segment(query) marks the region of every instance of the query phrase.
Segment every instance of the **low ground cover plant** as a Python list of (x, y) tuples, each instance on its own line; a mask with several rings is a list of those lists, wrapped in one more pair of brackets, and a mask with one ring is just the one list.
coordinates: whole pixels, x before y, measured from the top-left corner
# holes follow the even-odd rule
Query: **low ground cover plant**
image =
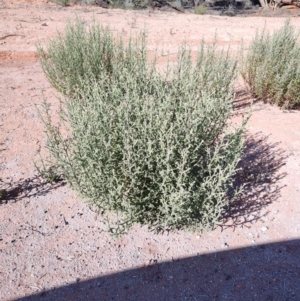
[(300, 107), (300, 67), (299, 63), (300, 57), (299, 32), (287, 21), (283, 27), (272, 35), (265, 30), (257, 34), (251, 44), (248, 52), (243, 61), (242, 71), (242, 75), (251, 93), (256, 97), (262, 100), (279, 106), (286, 109), (296, 109)]
[(154, 62), (148, 62), (145, 34), (125, 42), (120, 38), (113, 37), (111, 31), (95, 23), (85, 30), (83, 23), (78, 20), (69, 24), (65, 33), (58, 35), (45, 46), (38, 46), (43, 68), (51, 84), (64, 94), (60, 107), (60, 124), (52, 123), (49, 104), (45, 103), (45, 110), (40, 112), (48, 138), (47, 147), (51, 156), (48, 165), (93, 205), (103, 212), (112, 212), (115, 218), (107, 220), (112, 233), (122, 233), (135, 223), (146, 225), (155, 230), (186, 228), (191, 229), (206, 229), (214, 226), (219, 222), (226, 207), (235, 196), (232, 184), (243, 149), (243, 132), (245, 123), (235, 128), (228, 122), (232, 112), (232, 86), (236, 73), (236, 61), (229, 58), (228, 51), (218, 52), (214, 46), (206, 47), (202, 44), (198, 52), (197, 62), (193, 65), (190, 50), (185, 46), (179, 51), (177, 64), (168, 66), (166, 72), (158, 72)]

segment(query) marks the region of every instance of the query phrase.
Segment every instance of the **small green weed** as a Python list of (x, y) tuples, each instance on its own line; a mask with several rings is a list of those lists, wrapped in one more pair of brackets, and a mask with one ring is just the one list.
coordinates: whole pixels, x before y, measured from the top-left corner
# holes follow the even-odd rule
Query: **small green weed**
[(34, 163), (36, 169), (40, 176), (44, 179), (49, 183), (54, 184), (52, 183), (56, 183), (62, 180), (62, 178), (58, 173), (55, 167), (56, 166), (51, 166), (49, 163), (49, 166), (45, 164), (44, 160), (42, 157), (40, 161), (41, 162), (41, 166), (37, 166), (39, 165), (35, 162)]

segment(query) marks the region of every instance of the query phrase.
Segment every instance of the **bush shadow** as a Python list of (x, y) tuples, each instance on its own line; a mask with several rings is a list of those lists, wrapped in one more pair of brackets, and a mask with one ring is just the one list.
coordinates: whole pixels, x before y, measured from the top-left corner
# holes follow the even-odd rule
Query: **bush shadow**
[(101, 276), (92, 279), (76, 282), (26, 297), (14, 299), (20, 301), (78, 301), (85, 300), (94, 301), (98, 300), (105, 301), (112, 300), (121, 301), (125, 300), (140, 301), (174, 300), (201, 301), (222, 301), (227, 300), (238, 301), (242, 300), (287, 301), (299, 300), (300, 292), (300, 239), (285, 241), (211, 253), (159, 263), (144, 267), (118, 272), (114, 274)]
[(279, 169), (283, 167), (288, 156), (284, 150), (280, 148), (280, 143), (270, 143), (267, 136), (260, 133), (252, 135), (247, 132), (246, 137), (244, 153), (238, 165), (239, 170), (236, 175), (234, 185), (235, 188), (243, 188), (243, 191), (229, 207), (224, 216), (224, 223), (221, 227), (223, 228), (249, 225), (259, 220), (264, 216), (268, 214), (266, 207), (279, 199), (281, 195), (280, 191), (284, 187), (279, 181), (287, 175)]
[(58, 181), (54, 183), (50, 183), (44, 179), (40, 176), (36, 175), (36, 176), (29, 178), (20, 180), (16, 182), (8, 182), (10, 183), (2, 182), (2, 188), (3, 186), (4, 196), (0, 201), (0, 205), (7, 203), (10, 201), (14, 201), (14, 202), (24, 199), (22, 198), (27, 198), (45, 195), (52, 190), (65, 185), (67, 183), (64, 181)]
[(235, 96), (233, 102), (233, 107), (234, 113), (233, 111), (233, 116), (238, 116), (246, 114), (251, 110), (253, 112), (262, 110), (271, 104), (267, 104), (263, 102), (263, 101), (254, 97), (245, 89), (240, 89), (235, 92)]
[[(239, 89), (234, 92), (233, 108), (233, 116), (238, 116), (247, 114), (250, 110), (250, 107), (252, 112), (259, 111), (270, 108), (270, 106), (277, 106), (275, 105), (267, 102), (260, 98), (256, 98), (253, 96), (251, 94), (247, 89)], [(282, 112), (294, 113), (298, 111), (295, 108), (293, 109), (286, 109), (281, 108)]]
[(235, 90), (233, 104), (234, 115), (239, 115), (246, 111), (247, 110), (249, 110), (249, 106), (250, 108), (252, 104), (255, 103), (255, 100), (247, 90), (240, 89), (236, 91)]

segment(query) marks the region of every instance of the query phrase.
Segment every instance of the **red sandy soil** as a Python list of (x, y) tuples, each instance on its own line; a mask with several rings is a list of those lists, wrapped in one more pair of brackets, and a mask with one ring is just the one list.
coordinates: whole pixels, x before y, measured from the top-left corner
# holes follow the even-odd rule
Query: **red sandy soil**
[[(230, 45), (234, 54), (243, 41), (246, 49), (257, 30), (265, 26), (272, 31), (281, 27), (285, 22), (284, 18), (200, 16), (188, 13), (178, 14), (174, 12), (114, 10), (80, 5), (62, 8), (49, 1), (10, 1), (2, 0), (0, 4), (0, 100), (1, 126), (0, 130), (2, 186), (8, 188), (10, 194), (0, 204), (0, 300), (15, 300), (22, 297), (32, 296), (21, 300), (300, 300), (300, 141), (300, 111), (284, 111), (261, 102), (254, 103), (252, 116), (247, 126), (248, 133), (247, 152), (244, 159), (244, 167), (256, 175), (263, 171), (265, 176), (258, 183), (249, 179), (249, 184), (222, 226), (208, 233), (189, 233), (183, 232), (156, 234), (137, 226), (120, 238), (114, 239), (108, 234), (99, 230), (103, 228), (101, 217), (94, 212), (66, 185), (57, 184), (52, 186), (44, 182), (37, 174), (32, 160), (38, 160), (37, 150), (45, 145), (45, 135), (35, 105), (39, 108), (45, 96), (52, 104), (57, 102), (56, 93), (47, 81), (40, 66), (36, 50), (36, 43), (41, 40), (47, 40), (59, 30), (63, 30), (67, 20), (79, 16), (88, 24), (94, 19), (127, 37), (143, 29), (147, 30), (149, 50), (165, 48), (159, 61), (163, 67), (166, 52), (175, 53), (183, 41), (196, 50), (203, 37), (207, 43), (212, 43), (216, 30), (220, 47)], [(236, 103), (236, 115), (247, 112), (253, 99), (245, 92), (243, 86), (239, 84)], [(300, 29), (300, 18), (292, 17), (292, 24)]]

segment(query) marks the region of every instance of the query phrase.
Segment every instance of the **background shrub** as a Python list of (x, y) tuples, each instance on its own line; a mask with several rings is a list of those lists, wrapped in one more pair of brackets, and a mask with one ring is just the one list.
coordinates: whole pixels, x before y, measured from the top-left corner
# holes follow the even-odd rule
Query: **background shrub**
[(244, 60), (242, 70), (242, 75), (250, 91), (254, 96), (259, 98), (266, 102), (274, 103), (281, 107), (290, 109), (295, 108), (299, 108), (300, 100), (300, 47), (298, 42), (299, 32), (293, 28), (288, 20), (283, 27), (278, 31), (271, 35), (265, 31), (257, 33)]
[(203, 4), (200, 5), (195, 7), (194, 10), (195, 14), (203, 15), (204, 14), (207, 12), (207, 7)]
[(52, 2), (57, 3), (57, 4), (62, 6), (63, 7), (69, 6), (71, 4), (71, 0), (52, 0)]
[[(205, 229), (216, 225), (230, 201), (229, 192), (243, 148), (243, 125), (235, 129), (227, 122), (232, 112), (232, 101), (231, 88), (236, 69), (236, 62), (229, 59), (228, 52), (217, 52), (214, 46), (206, 48), (203, 43), (199, 50), (196, 64), (192, 65), (191, 52), (184, 46), (179, 53), (177, 65), (168, 67), (165, 73), (158, 73), (155, 68), (155, 62), (147, 63), (146, 43), (143, 35), (125, 44), (121, 39), (113, 40), (110, 31), (94, 24), (85, 36), (83, 24), (78, 22), (74, 25), (69, 25), (65, 35), (59, 35), (50, 42), (44, 51), (40, 46), (39, 51), (42, 55), (41, 63), (51, 83), (67, 96), (61, 102), (60, 125), (52, 125), (48, 103), (42, 116), (48, 137), (47, 146), (52, 157), (51, 162), (57, 173), (64, 178), (93, 205), (104, 211), (108, 210), (117, 213), (117, 218), (113, 224), (109, 221), (112, 232), (121, 233), (134, 223), (146, 224), (154, 230), (185, 228)], [(90, 44), (91, 52), (85, 52)], [(67, 85), (63, 82), (66, 77), (68, 81)], [(77, 41), (71, 43), (70, 38)]]

